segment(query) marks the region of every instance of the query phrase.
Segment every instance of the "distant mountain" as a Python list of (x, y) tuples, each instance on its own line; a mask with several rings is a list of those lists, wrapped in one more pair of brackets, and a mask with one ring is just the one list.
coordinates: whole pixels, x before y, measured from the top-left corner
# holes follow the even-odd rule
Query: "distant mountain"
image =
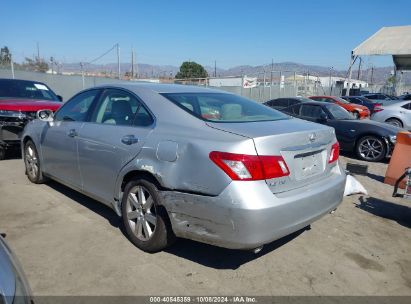
[[(239, 76), (243, 75), (263, 77), (264, 69), (266, 72), (266, 78), (270, 77), (270, 71), (273, 67), (273, 77), (279, 77), (279, 70), (287, 77), (294, 73), (299, 74), (303, 74), (308, 73), (309, 75), (322, 76), (329, 76), (330, 69), (327, 67), (312, 65), (308, 65), (292, 62), (283, 62), (279, 63), (269, 64), (257, 66), (244, 65), (234, 67), (227, 69), (216, 68), (217, 77), (234, 76)], [(179, 71), (179, 67), (168, 65), (154, 65), (139, 63), (135, 72), (139, 74), (141, 78), (160, 77), (166, 77), (173, 76)], [(373, 83), (380, 84), (385, 83), (388, 77), (390, 77), (393, 67), (378, 67), (378, 68), (363, 70), (362, 69), (360, 79), (371, 83), (371, 73)], [(117, 63), (109, 63), (107, 64), (92, 64), (84, 66), (87, 73), (96, 73), (117, 74)], [(68, 63), (63, 65), (63, 72), (81, 73), (81, 69), (79, 63)], [(332, 76), (347, 77), (347, 70), (332, 70)], [(121, 63), (121, 73), (131, 72), (131, 63)], [(210, 76), (214, 76), (214, 67), (208, 66), (204, 66)], [(411, 84), (411, 74), (404, 74), (403, 81)], [(356, 79), (358, 75), (358, 71), (353, 69), (352, 77)]]

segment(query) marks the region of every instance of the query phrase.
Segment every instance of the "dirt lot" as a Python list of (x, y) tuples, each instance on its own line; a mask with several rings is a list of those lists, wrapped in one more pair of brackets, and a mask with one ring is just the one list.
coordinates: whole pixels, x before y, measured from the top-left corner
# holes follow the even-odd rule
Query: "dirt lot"
[[(56, 183), (45, 185), (33, 185), (25, 178), (22, 159), (0, 161), (0, 231), (7, 233), (7, 240), (21, 261), (35, 295), (241, 295), (411, 295), (411, 201), (391, 198), (392, 187), (382, 183), (387, 164), (369, 164), (369, 175), (357, 177), (369, 192), (369, 196), (358, 196), (346, 197), (336, 213), (327, 215), (312, 225), (312, 230), (297, 233), (269, 245), (257, 256), (249, 252), (232, 251), (181, 239), (169, 250), (155, 254), (147, 254), (134, 247), (124, 236), (119, 227), (119, 220), (110, 209), (97, 202)], [(342, 157), (343, 164), (349, 159)]]

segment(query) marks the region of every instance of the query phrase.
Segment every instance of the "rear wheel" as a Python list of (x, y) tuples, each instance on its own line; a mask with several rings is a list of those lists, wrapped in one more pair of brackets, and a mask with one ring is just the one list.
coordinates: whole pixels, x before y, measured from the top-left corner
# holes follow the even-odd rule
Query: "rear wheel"
[(374, 162), (381, 161), (385, 157), (387, 150), (386, 144), (383, 139), (376, 136), (366, 136), (359, 139), (356, 146), (356, 153), (359, 158), (366, 161), (370, 161)]
[(160, 205), (160, 197), (156, 186), (152, 183), (144, 179), (137, 179), (129, 182), (125, 188), (122, 201), (122, 213), (123, 223), (128, 236), (132, 243), (142, 250), (148, 252), (155, 252), (160, 251), (169, 246), (174, 242), (175, 238), (166, 211)]
[(386, 120), (386, 123), (390, 124), (397, 127), (401, 128), (403, 127), (403, 123), (398, 119), (394, 118), (389, 118), (391, 119)]
[(26, 169), (26, 173), (29, 180), (34, 183), (39, 184), (43, 183), (47, 180), (46, 179), (43, 175), (37, 150), (34, 143), (30, 140), (28, 141), (27, 141), (24, 147), (24, 160)]

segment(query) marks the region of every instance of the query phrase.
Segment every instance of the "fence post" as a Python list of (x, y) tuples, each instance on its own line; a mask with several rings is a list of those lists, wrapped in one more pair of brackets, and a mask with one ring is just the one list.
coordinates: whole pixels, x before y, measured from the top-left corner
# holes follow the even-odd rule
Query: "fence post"
[(298, 92), (297, 89), (296, 74), (296, 72), (294, 72), (294, 73), (294, 85), (295, 95), (296, 97)]

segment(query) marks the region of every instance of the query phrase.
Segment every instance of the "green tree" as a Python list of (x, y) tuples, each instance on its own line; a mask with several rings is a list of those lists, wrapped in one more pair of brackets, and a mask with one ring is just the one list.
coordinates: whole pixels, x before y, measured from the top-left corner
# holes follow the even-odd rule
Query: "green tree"
[(207, 71), (205, 70), (203, 66), (195, 62), (189, 61), (185, 61), (187, 62), (183, 62), (178, 73), (176, 74), (175, 78), (177, 79), (198, 78), (204, 78), (208, 77)]
[(41, 72), (45, 73), (46, 72), (49, 70), (49, 67), (46, 61), (43, 59), (36, 58), (35, 60), (25, 57), (25, 62), (23, 62), (22, 67), (27, 70)]
[(11, 61), (11, 54), (7, 46), (4, 46), (4, 47), (0, 49), (0, 65), (5, 66), (5, 65), (9, 65)]

